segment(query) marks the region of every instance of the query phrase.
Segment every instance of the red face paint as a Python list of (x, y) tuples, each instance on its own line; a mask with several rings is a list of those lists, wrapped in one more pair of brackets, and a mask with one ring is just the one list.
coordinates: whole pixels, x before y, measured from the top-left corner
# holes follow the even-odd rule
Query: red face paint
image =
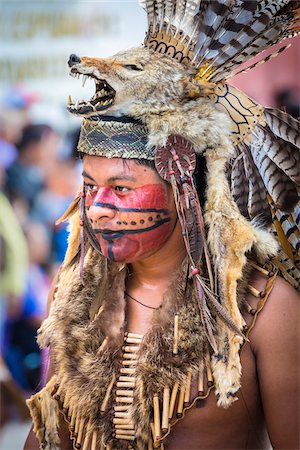
[(164, 185), (160, 184), (149, 184), (124, 193), (115, 190), (110, 187), (101, 187), (94, 191), (87, 190), (86, 197), (87, 216), (89, 219), (89, 207), (97, 208), (97, 219), (95, 222), (95, 215), (91, 224), (100, 246), (102, 252), (104, 256), (112, 260), (121, 262), (132, 262), (149, 256), (159, 249), (172, 233), (175, 220), (174, 213), (169, 212), (167, 191)]

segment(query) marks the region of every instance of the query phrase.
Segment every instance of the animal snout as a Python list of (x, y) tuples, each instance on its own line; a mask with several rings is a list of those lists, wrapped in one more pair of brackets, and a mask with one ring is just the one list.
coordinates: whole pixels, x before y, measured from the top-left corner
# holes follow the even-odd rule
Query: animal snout
[(78, 63), (80, 63), (80, 57), (79, 57), (75, 54), (71, 54), (69, 59), (68, 62), (69, 67), (71, 67)]

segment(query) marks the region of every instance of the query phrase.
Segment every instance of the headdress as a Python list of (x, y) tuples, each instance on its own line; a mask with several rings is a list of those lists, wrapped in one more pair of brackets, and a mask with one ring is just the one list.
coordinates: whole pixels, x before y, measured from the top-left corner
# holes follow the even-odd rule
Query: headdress
[[(272, 255), (274, 263), (295, 287), (299, 286), (300, 278), (299, 251), (299, 220), (300, 152), (299, 123), (283, 111), (265, 108), (226, 82), (229, 77), (239, 72), (248, 60), (273, 44), (298, 34), (299, 2), (287, 0), (213, 0), (142, 0), (142, 4), (148, 15), (148, 29), (143, 47), (126, 50), (106, 59), (70, 56), (70, 74), (83, 79), (84, 84), (88, 76), (95, 80), (96, 93), (88, 102), (74, 102), (69, 97), (68, 110), (84, 117), (78, 149), (84, 153), (101, 156), (155, 160), (157, 171), (172, 186), (189, 262), (189, 276), (193, 277), (198, 296), (199, 313), (206, 338), (210, 345), (213, 372), (219, 405), (227, 406), (233, 401), (240, 385), (241, 366), (239, 359), (244, 323), (237, 300), (237, 285), (243, 275), (249, 254), (262, 262)], [(74, 216), (71, 240), (64, 266), (71, 262), (80, 247), (79, 226), (81, 222), (81, 251), (88, 236), (92, 245), (97, 247), (84, 215), (84, 197), (78, 196), (62, 219)], [(194, 174), (197, 154), (205, 155), (207, 170), (206, 205), (200, 205), (196, 191)], [(207, 275), (207, 280), (201, 276), (201, 263)], [(77, 209), (81, 202), (81, 221)], [(276, 54), (285, 50), (284, 45)]]
[[(110, 157), (154, 159), (159, 174), (172, 185), (187, 252), (199, 294), (200, 312), (207, 337), (216, 354), (222, 354), (230, 332), (232, 336), (242, 333), (243, 322), (237, 306), (236, 293), (237, 281), (241, 278), (246, 262), (246, 255), (252, 252), (261, 260), (276, 254), (274, 261), (288, 280), (295, 286), (299, 286), (299, 229), (300, 141), (297, 121), (282, 111), (265, 108), (226, 82), (229, 77), (239, 72), (249, 59), (271, 45), (298, 34), (299, 4), (293, 1), (235, 1), (231, 0), (205, 1), (167, 1), (145, 0), (140, 2), (148, 14), (148, 29), (143, 46), (118, 53), (114, 57), (104, 59), (70, 56), (70, 75), (95, 79), (96, 92), (91, 101), (73, 104), (70, 97), (68, 111), (84, 116), (78, 150), (84, 153)], [(207, 167), (207, 188), (204, 220), (196, 192), (193, 175), (197, 153), (205, 155)], [(207, 304), (215, 310), (220, 320), (230, 326), (231, 332), (221, 322), (217, 344)], [(203, 255), (209, 279), (208, 284), (201, 278), (198, 267)], [(271, 228), (281, 244), (278, 253), (275, 242), (262, 226)], [(235, 338), (237, 355), (241, 340)], [(272, 57), (284, 50), (284, 46)]]

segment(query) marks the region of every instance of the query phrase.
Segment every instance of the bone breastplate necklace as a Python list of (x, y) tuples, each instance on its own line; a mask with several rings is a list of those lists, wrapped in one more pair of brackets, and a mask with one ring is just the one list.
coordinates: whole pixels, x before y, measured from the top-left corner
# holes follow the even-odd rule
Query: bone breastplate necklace
[(137, 355), (143, 336), (139, 334), (125, 333), (123, 351), (120, 372), (116, 385), (115, 401), (113, 419), (113, 424), (114, 434), (117, 439), (121, 439), (129, 441), (134, 441), (136, 432), (134, 424), (131, 417), (131, 407), (133, 400), (133, 395), (136, 379), (135, 374), (137, 359)]

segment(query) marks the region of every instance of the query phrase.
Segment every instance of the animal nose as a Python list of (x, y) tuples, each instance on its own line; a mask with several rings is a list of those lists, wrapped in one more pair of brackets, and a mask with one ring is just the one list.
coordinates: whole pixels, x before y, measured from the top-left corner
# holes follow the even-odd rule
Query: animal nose
[(76, 64), (81, 62), (80, 57), (76, 56), (78, 55), (72, 54), (71, 54), (69, 58), (68, 63), (69, 67), (71, 67)]

